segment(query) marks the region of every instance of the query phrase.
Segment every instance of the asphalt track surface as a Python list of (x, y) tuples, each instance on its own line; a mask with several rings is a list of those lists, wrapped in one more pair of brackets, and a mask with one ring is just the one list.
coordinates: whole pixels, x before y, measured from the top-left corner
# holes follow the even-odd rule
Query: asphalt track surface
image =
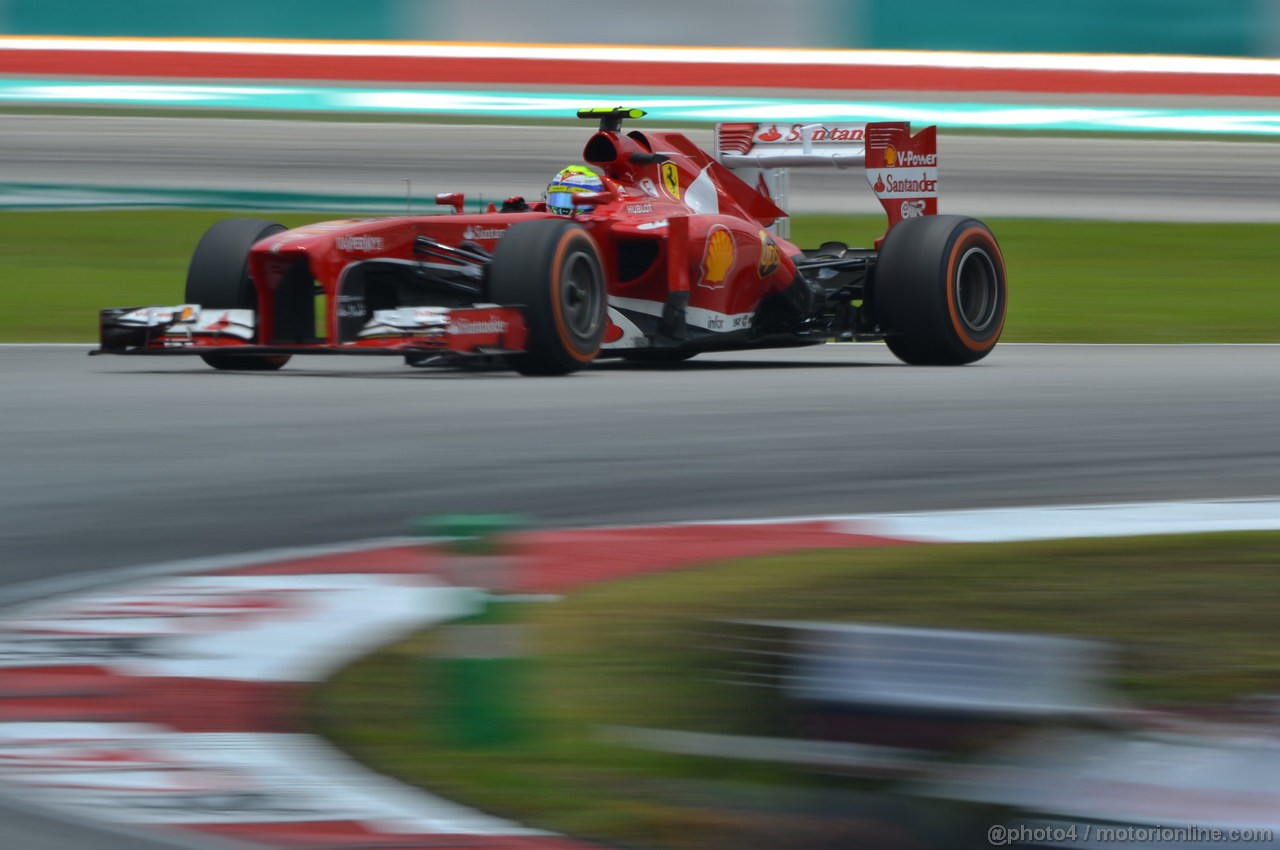
[[(1280, 347), (1119, 347), (1002, 346), (980, 364), (955, 369), (900, 366), (880, 343), (701, 357), (669, 368), (608, 362), (564, 379), (532, 379), (505, 372), (448, 372), (407, 368), (397, 358), (297, 358), (284, 371), (267, 374), (215, 372), (193, 358), (86, 357), (86, 347), (0, 346), (0, 424), (4, 474), (0, 481), (0, 584), (186, 558), (405, 534), (413, 517), (446, 512), (521, 512), (541, 527), (974, 507), (1275, 495), (1280, 481)], [(61, 822), (5, 800), (0, 792), (0, 834), (25, 850), (130, 850), (209, 845), (186, 837), (176, 844)]]
[[(515, 193), (537, 199), (555, 172), (578, 158), (590, 127), (536, 127), (163, 118), (14, 115), (0, 121), (0, 172), (8, 183), (74, 185), (86, 187), (189, 188), (400, 198), (408, 178), (418, 199), (451, 190), (494, 201)], [(975, 215), (1193, 221), (1280, 221), (1280, 143), (1233, 141), (1177, 141), (1135, 138), (944, 135), (939, 141), (943, 211)], [(880, 211), (860, 171), (811, 169), (793, 171), (793, 211), (872, 213)], [(706, 146), (712, 142), (709, 130), (693, 130), (689, 135)]]
[(5, 473), (0, 493), (0, 582), (165, 560), (405, 534), (413, 517), (444, 512), (521, 512), (543, 527), (1039, 504), (1275, 495), (1280, 485), (1280, 347), (1002, 346), (978, 365), (960, 368), (902, 367), (878, 342), (773, 352), (707, 355), (671, 368), (609, 362), (563, 379), (521, 378), (510, 372), (450, 372), (405, 367), (398, 358), (298, 357), (281, 373), (216, 373), (194, 358), (87, 357), (85, 347), (0, 347), (0, 431), (4, 436)]

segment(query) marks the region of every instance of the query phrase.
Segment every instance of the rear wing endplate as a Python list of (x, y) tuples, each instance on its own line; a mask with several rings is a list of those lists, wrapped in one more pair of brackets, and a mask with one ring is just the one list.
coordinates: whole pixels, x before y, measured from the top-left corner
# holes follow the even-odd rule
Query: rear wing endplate
[[(789, 168), (833, 167), (837, 169), (862, 169), (870, 186), (886, 211), (889, 229), (904, 218), (937, 214), (938, 178), (936, 127), (929, 127), (912, 136), (907, 122), (875, 122), (867, 123), (790, 123), (718, 123), (715, 132), (715, 154), (719, 161), (785, 211), (789, 208)], [(782, 218), (771, 228), (778, 236), (788, 237), (788, 221)]]

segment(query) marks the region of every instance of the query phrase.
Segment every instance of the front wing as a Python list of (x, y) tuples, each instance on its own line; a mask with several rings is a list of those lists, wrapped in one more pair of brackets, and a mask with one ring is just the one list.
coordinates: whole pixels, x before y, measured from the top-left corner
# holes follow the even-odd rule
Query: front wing
[(528, 328), (522, 309), (513, 306), (479, 305), (464, 308), (406, 307), (375, 311), (354, 340), (335, 344), (324, 338), (258, 340), (258, 321), (254, 310), (205, 308), (197, 304), (162, 307), (113, 308), (100, 311), (100, 347), (91, 354), (137, 354), (160, 355), (207, 354), (344, 354), (393, 355), (435, 353), (465, 356), (519, 353), (527, 348)]

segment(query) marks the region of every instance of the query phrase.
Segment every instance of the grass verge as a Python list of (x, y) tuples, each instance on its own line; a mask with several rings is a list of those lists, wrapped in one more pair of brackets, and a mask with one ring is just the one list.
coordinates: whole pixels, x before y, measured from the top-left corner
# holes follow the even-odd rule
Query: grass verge
[[(1275, 270), (1280, 264), (1280, 245), (1270, 225), (1213, 225), (1021, 220), (993, 220), (988, 223), (1000, 239), (1010, 273), (1010, 310), (1004, 337), (1007, 341), (1160, 343), (1171, 342), (1280, 342), (1274, 316), (1280, 315), (1280, 288), (1274, 285)], [(185, 269), (197, 239), (213, 221), (238, 214), (219, 211), (136, 210), (132, 211), (0, 212), (0, 342), (93, 342), (98, 310), (103, 307), (181, 302)], [(877, 217), (797, 216), (792, 225), (796, 243), (812, 246), (831, 239), (869, 246), (884, 223)], [(330, 213), (249, 213), (292, 226), (341, 216)]]
[(376, 769), (482, 808), (546, 828), (621, 844), (674, 848), (719, 846), (747, 822), (742, 817), (689, 804), (680, 789), (746, 781), (780, 790), (809, 781), (781, 769), (643, 752), (609, 745), (597, 733), (606, 724), (734, 733), (755, 732), (759, 720), (744, 704), (742, 688), (712, 682), (706, 673), (713, 661), (697, 637), (708, 619), (807, 619), (1064, 634), (1107, 640), (1119, 649), (1113, 688), (1126, 697), (1148, 704), (1201, 704), (1280, 689), (1280, 627), (1272, 603), (1280, 587), (1280, 533), (1266, 533), (830, 551), (722, 564), (697, 570), (621, 581), (586, 589), (563, 601), (527, 607), (536, 655), (525, 670), (523, 706), (535, 730), (523, 744), (497, 749), (465, 748), (451, 738), (443, 721), (450, 709), (434, 653), (437, 633), (423, 633), (347, 668), (312, 695), (313, 727)]
[(238, 216), (261, 217), (290, 226), (341, 216), (298, 213), (232, 213), (214, 210), (150, 210), (138, 211), (0, 212), (0, 266), (5, 274), (0, 282), (0, 342), (95, 342), (99, 309), (110, 307), (177, 304), (182, 302), (186, 269), (196, 243), (206, 229), (220, 219)]

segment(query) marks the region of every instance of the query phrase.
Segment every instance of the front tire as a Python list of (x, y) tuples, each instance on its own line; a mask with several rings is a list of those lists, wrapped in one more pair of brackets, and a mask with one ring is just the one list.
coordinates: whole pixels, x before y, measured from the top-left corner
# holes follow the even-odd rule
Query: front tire
[(957, 365), (977, 362), (992, 351), (1002, 332), (1007, 308), (1007, 285), (1004, 261), (996, 239), (982, 222), (961, 216), (928, 216), (900, 221), (887, 234), (877, 261), (873, 291), (876, 319), (886, 334), (886, 345), (900, 360), (913, 365)]
[[(259, 219), (227, 219), (215, 223), (203, 236), (194, 251), (188, 271), (185, 293), (185, 302), (213, 309), (258, 309), (257, 290), (248, 274), (247, 262), (250, 249), (258, 241), (286, 229), (283, 225)], [(201, 354), (201, 359), (214, 369), (245, 371), (274, 371), (284, 366), (291, 358), (287, 355), (251, 355)]]
[(501, 305), (521, 305), (530, 330), (525, 353), (507, 356), (511, 367), (523, 375), (564, 375), (591, 364), (600, 350), (606, 325), (607, 289), (599, 250), (590, 235), (579, 223), (563, 219), (541, 219), (510, 226), (495, 251), (488, 270), (488, 298)]

